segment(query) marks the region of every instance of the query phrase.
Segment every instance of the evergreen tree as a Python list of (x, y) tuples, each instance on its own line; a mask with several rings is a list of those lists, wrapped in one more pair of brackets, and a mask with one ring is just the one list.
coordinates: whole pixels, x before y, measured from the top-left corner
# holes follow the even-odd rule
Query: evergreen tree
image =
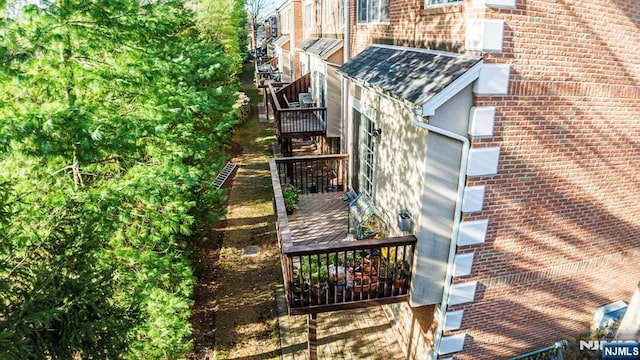
[(219, 41), (224, 47), (226, 53), (230, 55), (235, 62), (236, 66), (235, 70), (239, 72), (242, 62), (246, 59), (248, 47), (247, 16), (245, 9), (245, 0), (200, 0), (197, 2), (198, 12), (198, 24), (204, 37), (208, 40)]
[(194, 20), (195, 15), (178, 1), (62, 0), (24, 8), (20, 16), (0, 22), (0, 182), (3, 190), (0, 205), (0, 358), (98, 358), (169, 359), (182, 358), (190, 348), (191, 330), (189, 320), (194, 281), (186, 242), (221, 216), (222, 192), (206, 188), (224, 164), (223, 150), (235, 121), (231, 108), (236, 99), (234, 82), (235, 59), (224, 53), (224, 45), (214, 39), (206, 40), (199, 36)]

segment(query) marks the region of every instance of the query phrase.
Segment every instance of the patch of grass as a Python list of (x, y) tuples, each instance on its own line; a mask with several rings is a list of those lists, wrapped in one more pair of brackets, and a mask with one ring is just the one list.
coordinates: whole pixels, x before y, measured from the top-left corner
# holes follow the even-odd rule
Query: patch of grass
[[(276, 140), (270, 124), (259, 123), (255, 110), (250, 119), (235, 130), (233, 141), (242, 147), (242, 154), (231, 160), (240, 165), (231, 185), (228, 202), (228, 213), (225, 218), (224, 237), (220, 251), (219, 261), (216, 267), (219, 275), (215, 293), (217, 303), (215, 349), (216, 359), (232, 358), (257, 359), (279, 359), (279, 347), (277, 325), (275, 318), (275, 301), (273, 297), (273, 287), (281, 281), (279, 253), (273, 220), (272, 193), (268, 160), (271, 156), (271, 143)], [(245, 66), (245, 73), (241, 78), (247, 94), (251, 97), (252, 101), (262, 101), (262, 96), (251, 82), (252, 72), (248, 76)], [(255, 244), (259, 249), (259, 254), (254, 256), (243, 256), (243, 247)]]

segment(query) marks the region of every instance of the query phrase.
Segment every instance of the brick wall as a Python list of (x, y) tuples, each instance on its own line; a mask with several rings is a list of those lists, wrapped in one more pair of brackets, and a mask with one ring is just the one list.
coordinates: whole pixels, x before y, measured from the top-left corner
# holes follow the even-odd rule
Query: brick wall
[[(621, 299), (628, 301), (640, 277), (640, 58), (640, 3), (636, 0), (517, 0), (516, 9), (494, 9), (476, 6), (469, 0), (462, 6), (423, 10), (421, 0), (391, 1), (391, 23), (378, 25), (356, 25), (355, 1), (351, 1), (351, 34), (352, 56), (376, 42), (464, 52), (465, 19), (481, 18), (505, 20), (503, 52), (483, 54), (486, 63), (503, 63), (511, 65), (508, 95), (502, 96), (475, 96), (475, 106), (496, 106), (494, 137), (472, 140), (473, 147), (500, 147), (498, 175), (468, 178), (467, 186), (486, 185), (483, 211), (464, 215), (464, 220), (490, 219), (485, 244), (459, 247), (458, 253), (476, 252), (471, 275), (454, 279), (454, 283), (479, 281), (474, 303), (448, 307), (450, 311), (465, 309), (461, 329), (444, 335), (468, 334), (464, 350), (453, 355), (455, 359), (497, 359), (509, 357), (550, 345), (561, 339), (573, 340), (587, 329), (597, 306)], [(404, 311), (398, 326), (410, 326), (410, 312)]]
[(352, 27), (351, 37), (352, 51), (351, 55), (353, 56), (365, 49), (372, 43), (380, 43), (414, 47), (427, 48), (456, 52), (463, 52), (464, 36), (464, 17), (478, 10), (470, 6), (453, 6), (435, 9), (423, 9), (424, 0), (390, 1), (390, 22), (385, 24), (358, 24), (356, 16), (356, 0), (350, 0), (350, 15)]
[(456, 359), (493, 359), (513, 356), (552, 344), (561, 339), (575, 341), (577, 335), (587, 331), (596, 307), (620, 299), (628, 301), (640, 277), (640, 222), (636, 214), (640, 212), (640, 80), (640, 4), (636, 1), (537, 1), (518, 2), (516, 10), (485, 9), (484, 18), (505, 20), (503, 53), (485, 54), (485, 63), (507, 63), (511, 65), (510, 85), (507, 96), (476, 97), (475, 106), (496, 106), (495, 137), (472, 142), (474, 146), (500, 146), (501, 156), (497, 176), (468, 179), (468, 185), (487, 185), (483, 211), (466, 217), (470, 219), (489, 219), (489, 230), (485, 244), (458, 248), (459, 253), (476, 251), (472, 275), (453, 282), (479, 281), (475, 303), (449, 307), (451, 311), (465, 309), (461, 331), (469, 335), (463, 352), (455, 355)]
[(406, 358), (410, 360), (423, 360), (425, 355), (432, 351), (433, 338), (437, 325), (434, 316), (435, 306), (427, 306), (416, 308), (412, 308), (405, 302), (387, 306), (385, 310), (390, 314), (394, 321), (393, 331), (398, 339)]

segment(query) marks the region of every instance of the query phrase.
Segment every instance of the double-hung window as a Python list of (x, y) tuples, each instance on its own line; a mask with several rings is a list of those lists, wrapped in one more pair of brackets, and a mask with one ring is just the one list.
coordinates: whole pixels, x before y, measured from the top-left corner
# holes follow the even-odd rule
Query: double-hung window
[(357, 17), (358, 23), (382, 23), (389, 22), (389, 0), (357, 0)]
[(305, 8), (305, 28), (308, 29), (312, 28), (313, 27), (312, 20), (313, 13), (312, 10), (312, 5), (307, 5)]

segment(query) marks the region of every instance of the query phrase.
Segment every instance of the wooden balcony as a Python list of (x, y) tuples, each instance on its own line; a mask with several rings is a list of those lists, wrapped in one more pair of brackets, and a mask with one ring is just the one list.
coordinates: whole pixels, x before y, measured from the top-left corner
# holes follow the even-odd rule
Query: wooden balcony
[(264, 83), (273, 81), (280, 82), (282, 77), (282, 73), (279, 69), (278, 58), (276, 57), (257, 65), (255, 78), (259, 85), (263, 85)]
[(276, 124), (276, 131), (278, 140), (282, 147), (282, 154), (285, 156), (291, 156), (292, 152), (291, 145), (291, 138), (299, 137), (322, 136), (326, 136), (326, 127), (327, 111), (326, 107), (317, 107), (310, 101), (305, 101), (306, 98), (311, 96), (308, 92), (311, 85), (309, 73), (291, 83), (287, 84), (279, 83), (270, 83), (268, 100), (274, 112), (274, 117)]
[[(407, 300), (412, 272), (411, 266), (416, 240), (414, 236), (356, 240), (349, 235), (349, 211), (345, 194), (348, 166), (348, 155), (331, 155), (270, 159), (277, 232), (281, 252), (283, 277), (290, 315), (309, 314), (399, 302)], [(299, 207), (291, 215), (287, 214), (282, 193), (282, 187), (295, 187), (300, 193)]]

